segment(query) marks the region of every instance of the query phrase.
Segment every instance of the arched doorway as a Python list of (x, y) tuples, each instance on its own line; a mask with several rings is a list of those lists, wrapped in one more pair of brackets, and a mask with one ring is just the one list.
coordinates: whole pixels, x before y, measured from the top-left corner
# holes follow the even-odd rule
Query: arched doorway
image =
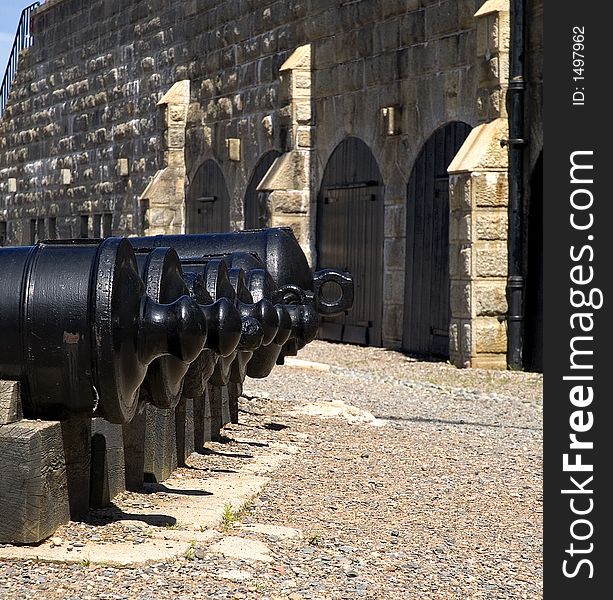
[(201, 233), (230, 231), (230, 202), (224, 176), (218, 164), (210, 158), (200, 166), (189, 186), (187, 194), (186, 211), (186, 233)]
[(449, 179), (447, 168), (469, 134), (471, 127), (463, 122), (452, 122), (436, 130), (425, 144), (416, 160), (408, 183), (407, 194), (405, 298), (403, 333), (403, 348), (412, 353), (430, 356), (449, 357), (449, 333), (450, 311), (449, 287)]
[(524, 346), (523, 350), (524, 368), (529, 371), (535, 371), (542, 372), (543, 368), (543, 153), (541, 152), (533, 170), (530, 181), (530, 200), (528, 212), (528, 243), (525, 302), (524, 337)]
[(381, 346), (381, 340), (384, 200), (382, 179), (376, 160), (367, 145), (358, 138), (350, 137), (338, 144), (327, 164), (318, 197), (316, 239), (318, 268), (330, 267), (350, 271), (354, 277), (355, 291), (353, 308), (345, 315), (324, 320), (320, 330), (320, 337), (343, 342)]
[(275, 150), (271, 150), (262, 156), (254, 170), (246, 190), (244, 202), (244, 223), (245, 229), (255, 229), (264, 228), (270, 226), (270, 216), (267, 205), (267, 199), (270, 192), (262, 191), (258, 191), (257, 187), (275, 160), (281, 154)]

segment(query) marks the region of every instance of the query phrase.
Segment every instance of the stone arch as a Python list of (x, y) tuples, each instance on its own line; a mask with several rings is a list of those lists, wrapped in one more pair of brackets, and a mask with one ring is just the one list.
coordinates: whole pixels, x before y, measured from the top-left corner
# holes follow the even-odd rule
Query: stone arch
[(407, 187), (405, 280), (405, 295), (403, 327), (403, 348), (409, 352), (421, 355), (449, 357), (450, 294), (449, 273), (449, 176), (446, 170), (471, 130), (470, 125), (460, 121), (453, 121), (436, 129), (424, 144), (415, 161)]
[(316, 240), (318, 268), (329, 267), (350, 271), (354, 277), (355, 287), (354, 305), (351, 311), (342, 316), (323, 320), (320, 337), (338, 341), (381, 346), (383, 255), (383, 230), (384, 208), (383, 180), (377, 162), (368, 145), (358, 137), (348, 137), (339, 143), (327, 162), (317, 199)]
[(186, 196), (186, 233), (201, 233), (230, 231), (230, 199), (223, 172), (215, 160), (210, 159), (203, 162), (197, 170), (190, 182)]
[(254, 169), (245, 192), (244, 201), (244, 229), (253, 229), (269, 227), (271, 223), (270, 209), (267, 205), (267, 200), (269, 195), (269, 191), (258, 191), (258, 186), (272, 165), (275, 160), (281, 154), (276, 150), (270, 150), (261, 157)]

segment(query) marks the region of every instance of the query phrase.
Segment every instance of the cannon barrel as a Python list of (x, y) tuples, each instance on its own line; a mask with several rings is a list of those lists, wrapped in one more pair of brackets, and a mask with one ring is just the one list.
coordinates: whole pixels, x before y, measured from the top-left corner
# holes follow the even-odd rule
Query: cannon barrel
[(0, 270), (3, 275), (3, 289), (0, 295), (0, 333), (4, 342), (0, 347), (0, 378), (23, 381), (23, 406), (26, 417), (57, 420), (77, 415), (90, 416), (99, 415), (114, 423), (126, 423), (134, 416), (138, 402), (138, 391), (145, 377), (148, 365), (160, 356), (171, 355), (184, 362), (191, 362), (200, 352), (206, 338), (206, 324), (196, 304), (187, 295), (180, 295), (171, 303), (160, 303), (147, 296), (145, 286), (140, 276), (134, 250), (125, 238), (108, 238), (104, 241), (74, 240), (40, 243), (32, 247), (0, 248)]
[[(302, 250), (290, 228), (268, 228), (269, 229), (239, 231), (226, 233), (219, 233), (140, 237), (129, 239), (135, 248), (152, 248), (160, 246), (170, 246), (176, 249), (182, 263), (196, 263), (208, 257), (230, 255), (234, 257), (228, 264), (229, 267), (242, 267), (246, 272), (256, 267), (258, 257), (262, 265), (270, 274), (277, 290), (289, 285), (301, 288), (311, 297), (319, 314), (329, 316), (340, 314), (351, 307), (353, 302), (353, 282), (350, 275), (334, 269), (324, 269), (313, 274)], [(329, 288), (335, 289), (334, 293), (330, 294)]]
[(165, 235), (130, 238), (130, 242), (137, 248), (151, 248), (159, 246), (171, 246), (176, 250), (182, 261), (193, 262), (200, 260), (205, 256), (211, 256), (235, 253), (252, 253), (260, 258), (278, 286), (293, 284), (307, 290), (313, 289), (311, 272), (305, 256), (290, 228), (270, 228), (261, 230), (252, 230), (224, 233), (178, 235)]
[[(241, 383), (246, 375), (258, 378), (266, 377), (277, 363), (282, 363), (284, 356), (294, 354), (317, 336), (321, 316), (334, 316), (348, 310), (353, 302), (353, 281), (351, 275), (331, 268), (312, 273), (297, 241), (290, 228), (271, 228), (269, 229), (222, 233), (130, 238), (136, 248), (153, 248), (169, 244), (176, 249), (185, 271), (195, 270), (203, 273), (207, 288), (211, 294), (232, 295), (227, 282), (221, 284), (219, 279), (227, 279), (235, 289), (236, 297), (240, 297), (239, 289), (246, 287), (254, 303), (271, 301), (277, 314), (276, 324), (262, 317), (252, 305), (248, 311), (242, 310), (242, 315), (256, 317), (267, 331), (260, 347), (252, 347), (254, 353), (235, 355), (217, 362), (211, 381), (216, 385), (223, 385), (230, 381)], [(220, 278), (219, 269), (226, 269), (229, 276)], [(233, 361), (235, 369), (228, 368)], [(266, 306), (269, 315), (273, 312)]]

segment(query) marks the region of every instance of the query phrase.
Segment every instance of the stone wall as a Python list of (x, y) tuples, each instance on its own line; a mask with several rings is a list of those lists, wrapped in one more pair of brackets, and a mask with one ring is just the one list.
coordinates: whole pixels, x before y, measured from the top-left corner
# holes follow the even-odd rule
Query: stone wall
[[(9, 243), (29, 243), (32, 237), (79, 236), (85, 226), (95, 236), (112, 215), (112, 233), (135, 234), (147, 231), (182, 230), (184, 190), (202, 162), (212, 157), (222, 166), (231, 198), (231, 224), (238, 229), (243, 224), (243, 197), (252, 172), (262, 154), (274, 148), (282, 153), (268, 183), (273, 209), (273, 223), (293, 226), (310, 259), (315, 263), (315, 201), (325, 166), (336, 145), (349, 134), (363, 139), (373, 151), (384, 180), (385, 216), (383, 341), (387, 347), (401, 345), (404, 297), (406, 189), (413, 162), (431, 133), (449, 121), (462, 121), (474, 126), (500, 116), (501, 88), (484, 85), (484, 69), (500, 68), (493, 60), (485, 65), (478, 52), (476, 11), (484, 4), (478, 0), (132, 0), (59, 0), (42, 6), (34, 18), (34, 45), (24, 54), (0, 130), (0, 219), (6, 222)], [(189, 82), (189, 104), (182, 122), (184, 163), (178, 166), (172, 162), (180, 153), (169, 133), (169, 104), (159, 103), (177, 82)], [(164, 205), (152, 182), (163, 181), (169, 165), (180, 170), (173, 194), (175, 206)], [(292, 60), (299, 48), (308, 48), (310, 64)], [(278, 182), (302, 174), (287, 191)]]

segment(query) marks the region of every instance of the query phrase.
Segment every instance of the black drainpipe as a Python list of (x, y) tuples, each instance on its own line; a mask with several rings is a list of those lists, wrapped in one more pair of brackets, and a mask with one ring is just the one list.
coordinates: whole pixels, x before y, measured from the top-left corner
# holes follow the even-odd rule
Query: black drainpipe
[(524, 146), (524, 93), (525, 89), (524, 74), (524, 0), (512, 0), (511, 28), (510, 76), (508, 94), (509, 132), (509, 169), (508, 241), (509, 247), (508, 280), (507, 288), (508, 310), (508, 339), (507, 362), (509, 369), (518, 370), (523, 368), (523, 351), (524, 291), (525, 283), (523, 275), (523, 210)]

